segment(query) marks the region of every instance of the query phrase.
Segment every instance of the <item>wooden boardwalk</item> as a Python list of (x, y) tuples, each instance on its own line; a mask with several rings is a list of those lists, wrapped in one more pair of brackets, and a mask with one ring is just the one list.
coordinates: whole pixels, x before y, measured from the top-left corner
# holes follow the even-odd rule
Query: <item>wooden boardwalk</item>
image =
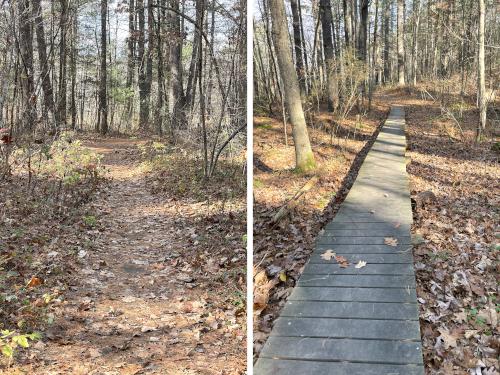
[[(420, 375), (424, 374), (410, 236), (412, 214), (405, 157), (404, 109), (394, 106), (360, 170), (357, 179), (335, 217), (318, 238), (316, 247), (297, 285), (290, 296), (266, 343), (254, 368), (255, 375), (301, 374), (322, 375), (338, 374), (361, 375)], [(325, 260), (320, 256), (330, 249), (350, 262), (348, 268), (341, 268), (335, 259)], [(367, 262), (366, 266), (358, 269), (354, 267), (360, 260)], [(396, 247), (385, 244), (394, 240), (398, 240)]]

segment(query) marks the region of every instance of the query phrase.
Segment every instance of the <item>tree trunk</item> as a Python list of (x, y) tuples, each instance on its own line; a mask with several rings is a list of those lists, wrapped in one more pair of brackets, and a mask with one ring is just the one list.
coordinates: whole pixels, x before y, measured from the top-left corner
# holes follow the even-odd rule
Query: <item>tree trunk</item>
[(139, 127), (144, 130), (148, 125), (149, 109), (149, 99), (146, 95), (147, 91), (146, 64), (145, 47), (145, 25), (144, 4), (144, 0), (137, 0), (136, 4), (138, 16), (138, 26), (139, 30), (138, 35), (138, 79), (140, 108), (139, 113)]
[(302, 96), (306, 93), (305, 77), (302, 56), (302, 45), (300, 25), (300, 18), (298, 6), (298, 0), (290, 0), (293, 22), (293, 36), (295, 56), (295, 63), (296, 69)]
[(358, 43), (358, 58), (362, 61), (366, 63), (367, 59), (367, 36), (368, 16), (369, 0), (361, 0), (360, 5), (361, 9), (360, 10), (360, 21)]
[(66, 50), (68, 14), (68, 4), (67, 0), (60, 0), (61, 9), (60, 20), (60, 32), (59, 57), (59, 79), (58, 102), (58, 124), (66, 127), (67, 101), (67, 79), (66, 70), (67, 52)]
[(479, 115), (479, 122), (477, 130), (476, 140), (479, 142), (486, 126), (487, 114), (487, 103), (485, 81), (485, 0), (479, 0), (479, 14), (478, 35), (479, 39), (478, 52), (478, 93)]
[(344, 27), (345, 41), (347, 47), (351, 47), (352, 46), (353, 38), (353, 28), (351, 14), (351, 0), (343, 0)]
[(418, 51), (418, 38), (420, 19), (420, 10), (421, 4), (418, 0), (414, 0), (413, 6), (414, 26), (413, 44), (412, 61), (412, 75), (413, 85), (415, 86), (417, 83), (418, 57), (417, 55)]
[(391, 26), (390, 28), (391, 18), (391, 0), (384, 0), (384, 31), (383, 29), (384, 37), (384, 52), (383, 56), (384, 62), (384, 82), (386, 83), (390, 81), (390, 32)]
[(77, 61), (76, 63), (77, 55), (77, 46), (76, 48), (78, 33), (78, 26), (77, 9), (75, 9), (72, 27), (71, 49), (70, 60), (71, 88), (71, 94), (70, 92), (71, 100), (71, 129), (75, 130), (76, 128), (77, 111), (76, 104), (76, 87)]
[(185, 99), (183, 85), (181, 58), (182, 51), (183, 33), (181, 29), (179, 15), (175, 12), (179, 12), (179, 4), (178, 0), (170, 0), (170, 7), (175, 11), (169, 11), (169, 56), (170, 78), (171, 102), (173, 106), (172, 117), (172, 125), (173, 129), (183, 128), (186, 124), (185, 110)]
[[(199, 38), (202, 36), (199, 30), (195, 28), (194, 33), (193, 43), (193, 47), (190, 64), (186, 90), (186, 109), (190, 110), (193, 108), (196, 91), (196, 87), (198, 68), (197, 69), (198, 61), (198, 56), (200, 43)], [(202, 11), (199, 0), (196, 4), (196, 22), (198, 26), (200, 24), (200, 20), (202, 16)]]
[(127, 113), (130, 119), (131, 118), (133, 105), (133, 99), (132, 91), (134, 78), (135, 60), (135, 10), (134, 8), (135, 4), (134, 0), (129, 0), (129, 17), (128, 21), (129, 31), (127, 42), (128, 53), (127, 60), (127, 80), (126, 85), (130, 96), (127, 100)]
[(144, 115), (145, 117), (143, 123), (146, 124), (146, 127), (149, 127), (150, 114), (150, 100), (152, 83), (153, 61), (154, 48), (155, 38), (154, 25), (153, 4), (153, 0), (148, 0), (147, 5), (147, 13), (148, 35), (148, 45), (146, 61), (146, 70), (145, 93), (146, 100), (145, 102)]
[(397, 0), (397, 57), (398, 79), (398, 85), (405, 85), (404, 57), (404, 0)]
[(164, 29), (163, 26), (165, 23), (165, 19), (164, 0), (161, 1), (162, 8), (158, 9), (157, 36), (156, 44), (157, 60), (157, 76), (158, 92), (156, 110), (155, 123), (156, 121), (155, 127), (159, 135), (161, 135), (163, 131), (164, 102), (165, 95), (164, 84), (164, 75), (163, 52), (163, 33)]
[(34, 82), (33, 49), (33, 36), (30, 23), (31, 19), (31, 16), (29, 0), (18, 0), (19, 22), (19, 28), (20, 36), (19, 45), (21, 61), (21, 69), (20, 80), (23, 96), (23, 111), (21, 117), (21, 124), (22, 128), (30, 131), (34, 129), (36, 112), (36, 100)]
[(330, 111), (335, 111), (338, 106), (338, 87), (336, 75), (336, 70), (332, 34), (332, 13), (330, 0), (320, 0), (320, 9), (319, 9), (322, 28), (324, 53), (327, 72), (327, 80), (328, 106)]
[(315, 169), (315, 162), (310, 143), (301, 101), (299, 85), (291, 54), (291, 48), (288, 33), (288, 27), (285, 12), (285, 8), (283, 0), (269, 0), (273, 27), (273, 39), (280, 72), (284, 88), (284, 95), (286, 104), (290, 117), (293, 128), (293, 137), (295, 146), (296, 162), (296, 169), (302, 171), (307, 171)]
[(107, 101), (107, 59), (106, 61), (107, 55), (107, 0), (101, 0), (101, 45), (100, 68), (99, 95), (99, 118), (100, 122), (99, 126), (99, 130), (101, 134), (106, 134), (108, 131), (107, 114), (108, 116)]
[(36, 33), (38, 56), (38, 61), (40, 69), (42, 89), (44, 96), (44, 108), (46, 113), (50, 115), (49, 122), (54, 122), (54, 100), (49, 70), (49, 64), (46, 50), (46, 46), (44, 26), (42, 15), (41, 0), (33, 0), (33, 17), (36, 25), (35, 29)]

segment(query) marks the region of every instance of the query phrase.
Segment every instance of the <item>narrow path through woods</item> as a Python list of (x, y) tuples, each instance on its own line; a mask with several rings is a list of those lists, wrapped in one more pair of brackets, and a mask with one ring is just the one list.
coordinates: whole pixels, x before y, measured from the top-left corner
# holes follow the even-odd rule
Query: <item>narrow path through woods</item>
[(187, 247), (177, 234), (187, 230), (177, 218), (183, 214), (175, 204), (163, 196), (150, 193), (141, 169), (137, 145), (145, 141), (123, 139), (106, 139), (89, 143), (88, 147), (103, 155), (103, 163), (109, 171), (110, 182), (93, 204), (99, 222), (95, 242), (90, 251), (81, 251), (78, 256), (82, 263), (81, 269), (65, 298), (62, 310), (58, 312), (55, 323), (46, 334), (48, 338), (37, 363), (29, 364), (36, 374), (232, 374), (238, 373), (243, 361), (236, 353), (244, 352), (244, 341), (240, 334), (228, 334), (218, 322), (225, 319), (234, 322), (234, 312), (226, 311), (223, 318), (217, 307), (217, 296), (210, 296), (210, 288), (203, 288), (193, 276), (195, 270), (183, 261), (179, 250)]

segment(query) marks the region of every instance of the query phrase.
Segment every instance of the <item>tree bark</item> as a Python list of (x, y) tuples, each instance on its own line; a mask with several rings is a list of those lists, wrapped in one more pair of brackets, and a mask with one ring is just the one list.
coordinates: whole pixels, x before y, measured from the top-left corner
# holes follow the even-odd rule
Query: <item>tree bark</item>
[(21, 62), (20, 62), (22, 74), (19, 75), (23, 96), (23, 105), (21, 117), (21, 122), (22, 128), (30, 131), (34, 129), (36, 112), (36, 100), (34, 82), (33, 49), (33, 36), (30, 23), (31, 19), (31, 14), (29, 0), (18, 0), (19, 22), (19, 28), (20, 38), (18, 42), (19, 44)]
[(335, 111), (338, 106), (338, 87), (336, 75), (335, 59), (334, 52), (332, 34), (332, 13), (330, 0), (320, 0), (320, 9), (319, 9), (322, 28), (324, 53), (327, 73), (328, 106), (330, 111)]
[(144, 130), (148, 125), (149, 109), (149, 99), (146, 95), (147, 91), (146, 64), (145, 47), (145, 25), (144, 4), (144, 0), (137, 0), (136, 5), (137, 6), (138, 20), (138, 70), (139, 102), (139, 127)]
[(404, 57), (404, 0), (397, 0), (397, 57), (398, 79), (398, 85), (405, 85)]
[(351, 47), (352, 47), (353, 39), (353, 27), (351, 15), (351, 0), (343, 0), (343, 4), (344, 24), (344, 30), (345, 40), (346, 46)]
[(106, 134), (108, 131), (108, 126), (107, 119), (108, 115), (107, 100), (107, 30), (107, 0), (101, 0), (101, 45), (100, 68), (99, 95), (99, 120), (100, 118), (99, 130), (101, 134)]
[(369, 0), (361, 0), (360, 5), (360, 21), (358, 43), (358, 58), (362, 61), (366, 63), (367, 57), (367, 36), (368, 16)]
[(478, 10), (479, 21), (478, 26), (478, 36), (479, 40), (478, 51), (478, 93), (479, 115), (479, 121), (477, 130), (476, 139), (479, 142), (486, 127), (487, 113), (487, 103), (485, 81), (485, 11), (485, 0), (478, 0), (479, 5)]
[(384, 37), (384, 51), (383, 56), (384, 62), (384, 66), (383, 70), (384, 74), (384, 82), (386, 83), (390, 81), (390, 32), (391, 26), (390, 28), (391, 18), (391, 0), (384, 0), (384, 31), (383, 29)]
[(298, 81), (291, 54), (291, 48), (289, 39), (287, 22), (283, 0), (269, 0), (273, 27), (273, 40), (278, 62), (280, 72), (284, 88), (284, 95), (286, 104), (290, 117), (293, 128), (293, 137), (295, 146), (296, 164), (297, 170), (304, 171), (314, 170), (315, 166), (315, 162), (309, 139), (308, 133), (302, 106)]
[(181, 28), (179, 16), (177, 12), (179, 12), (179, 5), (178, 0), (170, 0), (170, 6), (174, 11), (168, 11), (169, 21), (169, 56), (171, 101), (173, 106), (172, 115), (172, 121), (171, 121), (173, 129), (177, 129), (185, 127), (186, 123), (185, 111), (185, 99), (183, 83), (181, 59), (183, 36)]
[(68, 4), (67, 0), (60, 0), (61, 11), (60, 18), (60, 32), (59, 55), (59, 79), (58, 102), (58, 124), (62, 126), (66, 126), (67, 104), (67, 69), (66, 65), (67, 61), (67, 53), (66, 49), (67, 41), (68, 8)]
[(413, 42), (412, 63), (412, 78), (414, 87), (417, 83), (417, 79), (418, 55), (417, 57), (418, 49), (418, 38), (420, 19), (420, 10), (421, 4), (419, 0), (414, 0), (413, 6), (414, 28)]
[(76, 47), (78, 40), (78, 27), (77, 8), (75, 8), (73, 18), (72, 29), (70, 61), (71, 87), (71, 91), (70, 95), (71, 101), (70, 100), (71, 108), (71, 129), (75, 130), (76, 128), (77, 111), (76, 102), (76, 97), (77, 63), (77, 47)]
[(127, 78), (126, 85), (129, 91), (130, 96), (127, 101), (127, 112), (130, 118), (132, 114), (133, 99), (132, 92), (134, 78), (135, 62), (135, 10), (134, 8), (135, 4), (134, 0), (129, 0), (129, 17), (128, 19), (129, 33), (127, 41), (128, 54), (127, 59)]
[(300, 87), (302, 96), (306, 93), (306, 89), (304, 69), (302, 57), (302, 45), (300, 23), (300, 18), (298, 6), (298, 0), (291, 0), (290, 2), (291, 6), (293, 23), (292, 22), (293, 30), (293, 36), (295, 56), (295, 65)]
[(44, 96), (44, 108), (49, 116), (50, 114), (49, 121), (54, 121), (54, 99), (50, 75), (49, 64), (46, 50), (46, 46), (44, 26), (44, 22), (42, 17), (41, 0), (33, 0), (33, 17), (36, 25), (35, 29), (36, 33), (38, 56), (38, 61), (40, 69), (42, 89)]

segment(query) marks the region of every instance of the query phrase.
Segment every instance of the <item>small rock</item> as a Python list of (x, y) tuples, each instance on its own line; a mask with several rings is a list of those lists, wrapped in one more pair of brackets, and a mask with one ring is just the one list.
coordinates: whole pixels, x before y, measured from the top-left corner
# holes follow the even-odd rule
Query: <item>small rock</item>
[(175, 278), (179, 281), (186, 283), (192, 283), (194, 280), (194, 278), (186, 274), (180, 274)]
[(269, 278), (272, 278), (278, 274), (282, 269), (281, 267), (275, 265), (271, 265), (266, 268), (266, 273)]
[(137, 299), (136, 297), (132, 296), (127, 296), (123, 298), (122, 297), (122, 301), (127, 303), (131, 303), (136, 301)]

